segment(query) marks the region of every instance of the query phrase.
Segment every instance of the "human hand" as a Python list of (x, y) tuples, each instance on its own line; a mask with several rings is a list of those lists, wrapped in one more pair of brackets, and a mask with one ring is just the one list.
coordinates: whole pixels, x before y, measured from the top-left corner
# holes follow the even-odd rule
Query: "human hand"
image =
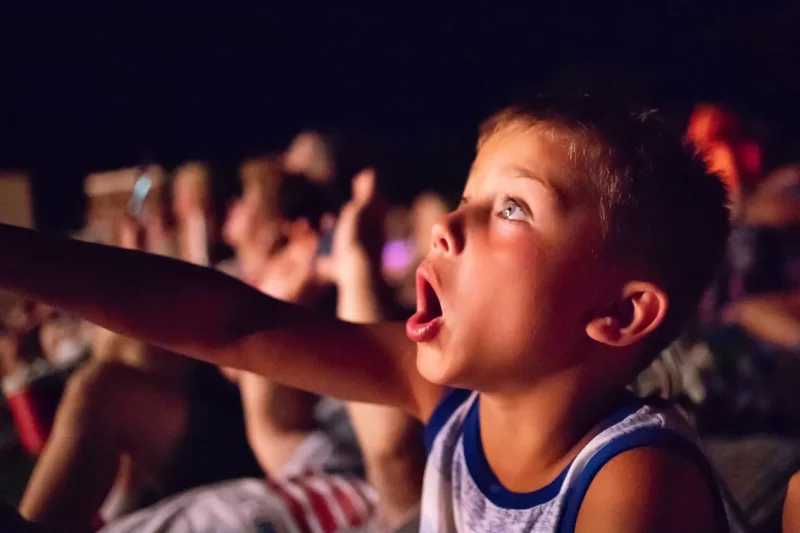
[(319, 286), (315, 268), (315, 263), (318, 241), (318, 234), (304, 221), (289, 222), (288, 234), (285, 243), (269, 256), (258, 281), (255, 286), (266, 294), (274, 298), (289, 302), (304, 304), (309, 303), (317, 293)]
[(374, 275), (380, 271), (381, 256), (385, 239), (384, 230), (384, 222), (388, 208), (377, 191), (375, 172), (371, 169), (364, 169), (353, 178), (351, 200), (342, 208), (335, 227), (330, 258), (319, 267), (325, 276), (338, 283), (346, 283), (354, 278)]
[(144, 228), (138, 219), (126, 213), (120, 219), (118, 230), (118, 242), (120, 247), (131, 250), (140, 250), (143, 248), (144, 234)]
[(162, 218), (156, 214), (146, 211), (140, 219), (125, 213), (120, 220), (118, 231), (119, 246), (126, 249), (139, 250), (161, 255), (169, 255), (169, 238)]

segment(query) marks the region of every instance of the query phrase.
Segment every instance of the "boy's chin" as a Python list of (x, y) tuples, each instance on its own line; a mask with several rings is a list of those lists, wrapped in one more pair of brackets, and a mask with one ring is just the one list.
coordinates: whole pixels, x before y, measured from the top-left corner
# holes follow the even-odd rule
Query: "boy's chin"
[(419, 373), (428, 381), (437, 385), (449, 387), (457, 387), (458, 378), (460, 373), (457, 363), (445, 353), (438, 349), (428, 346), (418, 344), (416, 362)]

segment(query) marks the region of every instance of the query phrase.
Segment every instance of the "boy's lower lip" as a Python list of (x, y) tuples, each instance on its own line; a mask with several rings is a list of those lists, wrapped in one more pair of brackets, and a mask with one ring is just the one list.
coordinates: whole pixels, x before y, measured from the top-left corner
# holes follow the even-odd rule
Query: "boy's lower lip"
[(418, 312), (409, 318), (406, 324), (406, 332), (407, 336), (411, 341), (416, 343), (429, 342), (435, 339), (441, 329), (443, 322), (443, 316), (438, 316), (430, 320), (426, 320), (424, 312)]

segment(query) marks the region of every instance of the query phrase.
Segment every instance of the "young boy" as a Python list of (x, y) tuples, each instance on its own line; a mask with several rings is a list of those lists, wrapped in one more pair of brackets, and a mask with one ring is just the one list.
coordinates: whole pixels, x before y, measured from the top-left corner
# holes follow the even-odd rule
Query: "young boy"
[[(405, 324), (359, 325), (339, 322), (275, 300), (219, 273), (159, 257), (46, 237), (20, 228), (0, 227), (0, 243), (7, 252), (0, 260), (0, 287), (76, 312), (92, 322), (187, 356), (258, 373), (278, 382), (345, 399), (395, 405), (425, 421), (430, 452), (424, 481), (421, 531), (709, 532), (727, 529), (716, 486), (688, 431), (672, 411), (634, 403), (625, 393), (625, 385), (673, 338), (696, 305), (722, 255), (729, 226), (724, 189), (649, 112), (633, 114), (582, 98), (534, 102), (502, 111), (484, 126), (461, 206), (433, 229), (431, 253), (417, 270), (418, 312)], [(360, 228), (342, 245), (356, 270), (366, 256), (358, 237), (370, 228)]]

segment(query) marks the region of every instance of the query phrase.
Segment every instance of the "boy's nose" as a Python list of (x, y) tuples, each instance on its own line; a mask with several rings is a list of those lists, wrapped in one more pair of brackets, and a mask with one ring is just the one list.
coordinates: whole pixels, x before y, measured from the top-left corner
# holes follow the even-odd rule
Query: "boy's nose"
[(462, 240), (459, 236), (458, 228), (459, 223), (455, 215), (452, 213), (447, 215), (434, 224), (432, 228), (431, 241), (432, 248), (437, 251), (446, 254), (457, 254), (461, 251), (462, 245)]

